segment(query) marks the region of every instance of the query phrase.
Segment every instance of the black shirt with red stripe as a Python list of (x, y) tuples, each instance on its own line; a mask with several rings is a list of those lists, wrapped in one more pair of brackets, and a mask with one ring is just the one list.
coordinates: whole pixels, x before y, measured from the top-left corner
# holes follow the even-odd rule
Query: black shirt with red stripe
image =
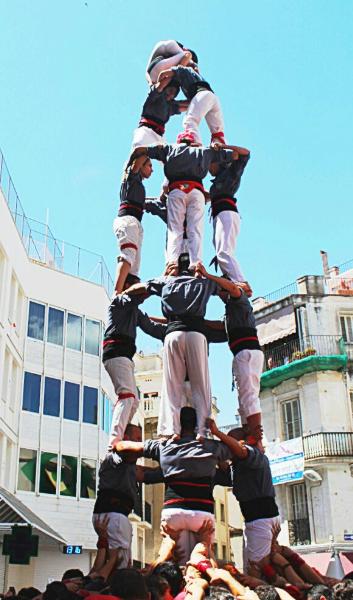
[(212, 493), (217, 464), (233, 457), (227, 445), (215, 440), (207, 439), (202, 442), (198, 441), (192, 436), (184, 436), (179, 440), (169, 440), (165, 441), (153, 440), (145, 440), (143, 456), (159, 462), (166, 486), (165, 493), (164, 508), (176, 508), (196, 510), (200, 510), (213, 513), (214, 503)]
[(146, 194), (142, 181), (142, 177), (140, 173), (133, 173), (131, 169), (129, 169), (128, 174), (124, 173), (124, 177), (121, 185), (120, 194), (120, 203), (118, 215), (120, 217), (129, 215), (136, 217), (140, 222), (142, 219)]
[(246, 155), (240, 155), (238, 159), (227, 163), (219, 164), (219, 172), (213, 180), (209, 192), (210, 193), (212, 217), (214, 218), (218, 214), (225, 210), (237, 212), (237, 199), (235, 198), (235, 194), (239, 188), (243, 172), (250, 157), (250, 154)]
[(250, 301), (242, 290), (240, 297), (236, 298), (229, 296), (226, 302), (225, 323), (229, 346), (234, 355), (244, 349), (255, 350), (253, 349), (261, 350), (257, 334), (255, 319)]
[(178, 101), (174, 100), (167, 100), (166, 93), (163, 89), (162, 93), (157, 90), (155, 85), (152, 85), (146, 100), (143, 106), (141, 118), (139, 126), (146, 126), (152, 129), (160, 135), (164, 134), (165, 125), (171, 116), (176, 114), (180, 114), (180, 105)]

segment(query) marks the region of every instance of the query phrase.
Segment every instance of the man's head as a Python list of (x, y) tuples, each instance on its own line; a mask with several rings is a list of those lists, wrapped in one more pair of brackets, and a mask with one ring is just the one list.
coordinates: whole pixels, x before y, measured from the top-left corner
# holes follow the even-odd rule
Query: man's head
[(191, 407), (186, 406), (181, 409), (180, 414), (180, 419), (181, 431), (185, 433), (194, 433), (196, 428), (197, 422), (197, 418), (195, 409)]
[(33, 600), (39, 596), (41, 596), (41, 591), (36, 588), (32, 587), (26, 587), (28, 588), (23, 588), (18, 592), (17, 597), (18, 600)]
[(173, 600), (174, 594), (172, 595), (170, 586), (168, 582), (165, 577), (153, 573), (146, 578), (146, 582), (148, 589), (151, 593), (152, 600), (156, 599), (157, 600)]
[(117, 596), (123, 600), (149, 600), (149, 595), (146, 583), (141, 573), (134, 569), (120, 569), (116, 571), (111, 580), (110, 585), (112, 595)]
[(353, 584), (352, 580), (347, 579), (342, 581), (338, 583), (333, 586), (333, 591), (334, 593), (333, 598), (336, 600), (352, 600), (353, 596)]
[(133, 423), (129, 423), (125, 429), (124, 438), (122, 439), (135, 442), (141, 442), (142, 440), (142, 431), (141, 426), (132, 424)]
[(123, 288), (123, 292), (124, 291), (133, 285), (139, 283), (141, 281), (139, 277), (130, 273), (129, 273), (126, 278)]
[(274, 586), (267, 585), (256, 586), (255, 591), (259, 598), (259, 600), (280, 600), (280, 597), (277, 592)]
[(178, 271), (179, 275), (187, 274), (191, 274), (189, 273), (190, 263), (190, 258), (188, 253), (181, 253), (178, 259)]
[(325, 585), (319, 584), (317, 584), (312, 586), (312, 587), (308, 592), (307, 596), (307, 600), (334, 600), (334, 595), (333, 590)]
[(152, 163), (149, 157), (146, 157), (145, 161), (142, 164), (140, 170), (141, 177), (145, 179), (150, 177), (153, 171)]
[(164, 93), (167, 101), (169, 102), (175, 99), (178, 94), (180, 90), (180, 86), (179, 85), (175, 79), (172, 79), (166, 87), (165, 86)]
[(184, 585), (184, 581), (182, 572), (180, 568), (177, 564), (172, 561), (166, 561), (161, 563), (154, 569), (153, 574), (161, 576), (168, 581), (171, 591), (172, 595), (175, 596), (181, 591)]
[(232, 600), (236, 597), (226, 588), (222, 586), (224, 585), (217, 585), (215, 586), (210, 586), (207, 597), (211, 600)]

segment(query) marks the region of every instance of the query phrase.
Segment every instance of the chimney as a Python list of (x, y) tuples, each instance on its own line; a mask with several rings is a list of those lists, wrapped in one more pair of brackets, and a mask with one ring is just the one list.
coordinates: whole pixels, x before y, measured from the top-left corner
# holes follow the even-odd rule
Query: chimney
[(320, 252), (322, 261), (323, 269), (324, 276), (328, 278), (329, 276), (330, 278), (330, 272), (328, 260), (328, 256), (326, 251), (321, 250)]

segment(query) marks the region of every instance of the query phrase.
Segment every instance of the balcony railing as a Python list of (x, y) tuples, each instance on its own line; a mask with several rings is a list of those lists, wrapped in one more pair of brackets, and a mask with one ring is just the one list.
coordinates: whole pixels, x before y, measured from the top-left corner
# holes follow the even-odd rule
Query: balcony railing
[(283, 344), (265, 351), (264, 371), (268, 371), (280, 366), (284, 365), (312, 356), (330, 356), (345, 353), (345, 346), (343, 340), (339, 336), (319, 335), (314, 335), (295, 339)]
[(49, 267), (103, 286), (110, 297), (113, 289), (113, 282), (103, 257), (97, 254), (55, 238), (48, 225), (31, 219), (26, 216), (12, 180), (3, 155), (0, 149), (0, 187), (26, 251), (28, 257)]
[(305, 459), (311, 459), (323, 457), (353, 457), (353, 432), (318, 432), (320, 433), (311, 434), (303, 437), (304, 455)]
[(311, 544), (310, 526), (308, 517), (303, 518), (288, 520), (288, 526), (289, 542), (291, 546), (296, 545)]

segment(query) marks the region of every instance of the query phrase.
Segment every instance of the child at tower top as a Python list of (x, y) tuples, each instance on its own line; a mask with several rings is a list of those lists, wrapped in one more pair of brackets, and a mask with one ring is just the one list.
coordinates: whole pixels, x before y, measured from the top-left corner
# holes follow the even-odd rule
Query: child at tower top
[(224, 122), (220, 103), (218, 98), (214, 93), (210, 85), (200, 74), (197, 65), (192, 62), (192, 66), (176, 66), (164, 71), (159, 74), (158, 81), (162, 87), (167, 86), (172, 79), (177, 81), (186, 97), (190, 102), (188, 109), (183, 121), (184, 130), (193, 134), (197, 142), (201, 143), (199, 131), (199, 124), (204, 117), (211, 132), (211, 142), (217, 142), (225, 144), (224, 129)]
[(153, 49), (148, 61), (146, 69), (146, 77), (149, 84), (156, 83), (160, 72), (170, 68), (179, 64), (184, 65), (188, 65), (191, 60), (196, 63), (198, 62), (196, 53), (189, 49), (185, 48), (183, 44), (174, 40), (159, 41)]
[(149, 178), (153, 171), (150, 159), (146, 156), (140, 156), (135, 160), (125, 169), (120, 191), (120, 205), (118, 215), (115, 219), (113, 225), (114, 232), (117, 237), (120, 252), (118, 258), (115, 288), (116, 293), (121, 293), (128, 273), (138, 276), (139, 272), (141, 257), (141, 249), (143, 237), (143, 229), (141, 223), (144, 210), (144, 206), (146, 194), (143, 183), (143, 179)]
[(235, 194), (239, 187), (242, 175), (250, 156), (250, 151), (244, 148), (237, 147), (238, 158), (225, 164), (211, 163), (209, 172), (214, 176), (209, 192), (211, 204), (211, 212), (213, 220), (213, 242), (215, 249), (217, 262), (223, 274), (235, 282), (241, 282), (245, 280), (239, 264), (234, 255), (238, 235), (240, 227), (240, 218), (237, 207), (237, 201)]
[(144, 154), (164, 163), (164, 172), (169, 182), (168, 207), (167, 215), (168, 227), (167, 256), (168, 262), (177, 262), (183, 248), (184, 224), (185, 217), (191, 267), (194, 267), (201, 258), (202, 250), (203, 221), (205, 202), (202, 181), (206, 175), (212, 162), (226, 162), (232, 160), (235, 151), (224, 149), (216, 150), (212, 148), (199, 147), (193, 135), (184, 133), (178, 136), (177, 144), (167, 145), (159, 145), (137, 148), (131, 158)]
[(178, 114), (187, 110), (189, 104), (187, 100), (176, 101), (175, 99), (179, 92), (180, 88), (179, 84), (172, 79), (167, 86), (163, 87), (158, 84), (152, 85), (146, 100), (143, 106), (140, 120), (138, 126), (135, 130), (133, 136), (132, 149), (137, 147), (155, 143), (164, 143), (163, 134), (164, 136), (165, 126), (171, 116)]

